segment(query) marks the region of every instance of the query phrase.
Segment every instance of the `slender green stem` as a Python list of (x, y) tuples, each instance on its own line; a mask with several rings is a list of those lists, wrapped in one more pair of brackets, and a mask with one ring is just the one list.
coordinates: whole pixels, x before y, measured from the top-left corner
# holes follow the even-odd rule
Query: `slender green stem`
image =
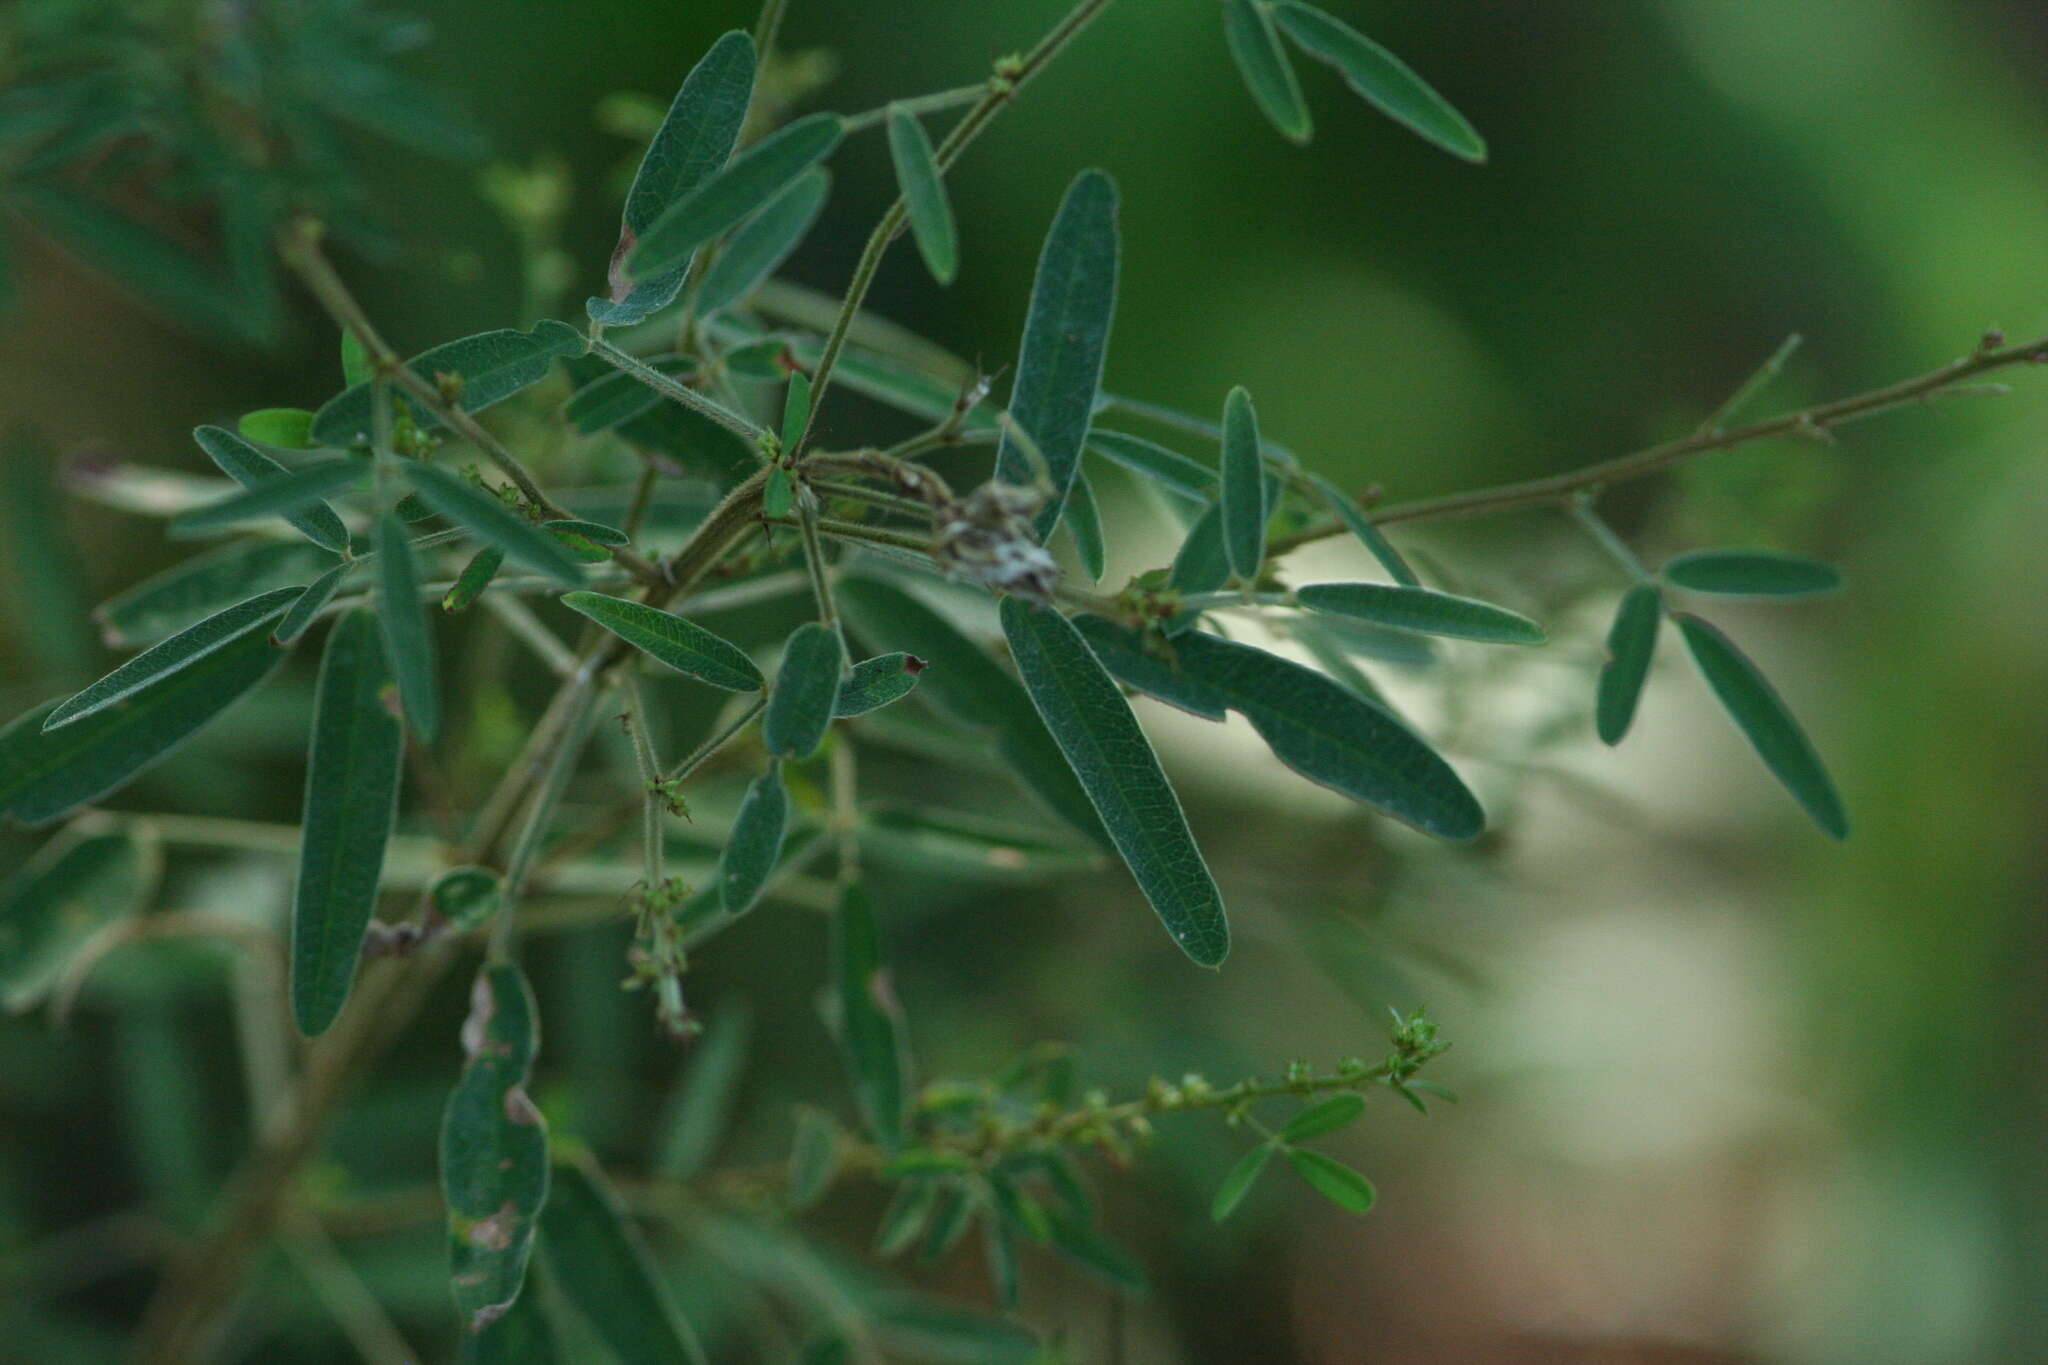
[(600, 337), (592, 336), (591, 353), (631, 375), (662, 395), (693, 409), (753, 443), (757, 443), (767, 434), (766, 429), (664, 373)]
[(730, 722), (704, 741), (672, 770), (664, 780), (671, 785), (685, 780), (765, 711), (768, 700), (764, 696), (753, 701)]
[[(1705, 431), (1560, 474), (1455, 494), (1392, 504), (1367, 511), (1369, 520), (1379, 525), (1470, 516), (1521, 507), (1555, 505), (1584, 490), (1640, 478), (1702, 453), (1734, 449), (1770, 439), (1789, 436), (1828, 440), (1835, 427), (1952, 393), (1974, 392), (1965, 380), (2019, 365), (2048, 363), (2048, 337), (2017, 345), (1990, 344), (1939, 369), (1854, 396), (1797, 410), (1724, 431)], [(1341, 534), (1348, 528), (1333, 520), (1276, 540), (1272, 552), (1277, 555), (1307, 543)]]
[(860, 502), (871, 507), (929, 521), (932, 511), (930, 505), (858, 484), (816, 479), (809, 479), (809, 486), (818, 492), (831, 497)]
[(817, 603), (820, 621), (835, 632), (839, 630), (839, 621), (830, 580), (830, 567), (825, 558), (819, 534), (819, 517), (812, 497), (800, 494), (797, 510), (797, 520), (802, 540), (806, 567)]
[[(1027, 55), (999, 71), (976, 103), (961, 118), (937, 149), (936, 158), (941, 170), (949, 169), (1001, 110), (1105, 9), (1111, 0), (1081, 0)], [(819, 413), (853, 323), (873, 283), (887, 249), (906, 224), (908, 202), (900, 195), (868, 238), (813, 376), (813, 400), (810, 420), (791, 455), (798, 459), (816, 428)]]
[(833, 811), (832, 822), (836, 836), (839, 856), (838, 881), (842, 888), (854, 884), (860, 877), (860, 843), (859, 834), (857, 762), (853, 742), (843, 729), (834, 737), (830, 752), (830, 771)]
[(553, 746), (529, 806), (526, 820), (508, 855), (504, 879), (503, 903), (492, 923), (487, 953), (492, 961), (510, 962), (516, 942), (518, 909), (530, 872), (588, 736), (591, 716), (601, 689), (588, 674), (580, 674), (570, 682), (572, 699), (563, 741)]
[(1626, 543), (1597, 511), (1590, 495), (1582, 493), (1570, 499), (1567, 505), (1571, 515), (1605, 551), (1638, 581), (1650, 581), (1653, 577)]
[(664, 799), (659, 789), (661, 781), (659, 759), (654, 751), (643, 694), (637, 680), (628, 678), (625, 687), (628, 709), (627, 718), (637, 768), (642, 785), (643, 839), (643, 874), (650, 894), (659, 890), (665, 879)]
[(852, 134), (884, 123), (892, 111), (899, 110), (914, 116), (940, 112), (972, 103), (989, 94), (989, 82), (984, 81), (922, 96), (898, 100), (872, 110), (845, 118), (843, 122), (846, 133)]

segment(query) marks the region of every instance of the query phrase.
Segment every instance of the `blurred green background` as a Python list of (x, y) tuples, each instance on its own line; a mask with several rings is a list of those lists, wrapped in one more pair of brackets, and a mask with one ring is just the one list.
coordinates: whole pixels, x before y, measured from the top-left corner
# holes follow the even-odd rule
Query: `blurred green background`
[[(1636, 733), (1608, 753), (1588, 720), (1599, 636), (1621, 583), (1562, 517), (1520, 513), (1401, 538), (1453, 581), (1553, 622), (1553, 647), (1508, 669), (1463, 655), (1393, 686), (1435, 718), (1499, 826), (1483, 849), (1447, 852), (1398, 836), (1270, 763), (1250, 731), (1143, 709), (1234, 907), (1240, 947), (1220, 977), (1193, 971), (1163, 944), (1120, 870), (1004, 890), (907, 877), (884, 910), (896, 976), (926, 1075), (986, 1075), (1037, 1039), (1070, 1040), (1089, 1080), (1117, 1093), (1192, 1069), (1219, 1078), (1379, 1049), (1385, 1006), (1426, 1003), (1456, 1047), (1431, 1073), (1463, 1097), (1424, 1120), (1384, 1104), (1333, 1147), (1380, 1184), (1380, 1208), (1354, 1220), (1275, 1180), (1226, 1228), (1208, 1224), (1206, 1196), (1242, 1144), (1218, 1125), (1183, 1119), (1133, 1173), (1104, 1172), (1110, 1224), (1151, 1270), (1154, 1293), (1128, 1306), (1048, 1261), (1027, 1266), (1026, 1313), (1082, 1360), (1242, 1362), (2011, 1362), (2048, 1359), (2048, 990), (2048, 724), (2047, 376), (2015, 373), (2011, 397), (1935, 404), (1846, 430), (1838, 447), (1787, 444), (1720, 457), (1614, 493), (1607, 506), (1647, 560), (1707, 544), (1768, 544), (1832, 557), (1852, 590), (1812, 605), (1711, 611), (1775, 677), (1831, 763), (1857, 831), (1837, 848), (1805, 826), (1676, 654), (1662, 660)], [(1457, 164), (1359, 106), (1327, 71), (1304, 67), (1319, 130), (1309, 150), (1281, 143), (1242, 93), (1208, 3), (1122, 0), (952, 177), (966, 269), (937, 293), (907, 247), (891, 254), (872, 307), (994, 368), (1012, 359), (1040, 236), (1076, 168), (1105, 166), (1124, 189), (1125, 282), (1107, 382), (1117, 390), (1208, 413), (1233, 382), (1253, 389), (1266, 429), (1339, 481), (1411, 497), (1564, 469), (1689, 430), (1791, 331), (1807, 343), (1764, 409), (1856, 392), (1963, 355), (1994, 324), (2020, 340), (2048, 330), (2048, 18), (2021, 0), (1570, 0), (1328, 5), (1409, 59), (1488, 135), (1491, 166)], [(196, 1219), (239, 1146), (244, 1114), (225, 953), (172, 943), (114, 958), (64, 1030), (35, 1015), (0, 1025), (0, 1360), (106, 1359), (149, 1290), (149, 1262)], [(335, 388), (332, 336), (305, 307), (281, 351), (240, 353), (171, 329), (35, 234), (9, 228), (20, 297), (0, 324), (0, 415), (121, 458), (199, 471), (188, 429), (259, 405), (316, 404)], [(745, 4), (445, 0), (414, 71), (459, 95), (514, 164), (559, 157), (577, 193), (561, 242), (580, 269), (566, 308), (601, 282), (631, 148), (595, 116), (615, 91), (666, 97), (715, 34), (753, 19)], [(518, 320), (518, 248), (465, 172), (364, 146), (405, 245), (392, 267), (349, 273), (401, 349)], [(618, 933), (557, 937), (535, 963), (550, 1032), (539, 1088), (602, 1153), (635, 1154), (689, 1060), (651, 1038), (641, 1001), (616, 995)], [(972, 80), (1065, 9), (1051, 0), (794, 0), (784, 41), (839, 61), (816, 106), (851, 110)], [(732, 1156), (773, 1160), (787, 1142), (787, 1100), (839, 1101), (814, 1008), (823, 934), (810, 917), (761, 914), (697, 963), (696, 999), (714, 1019), (750, 1003), (755, 1041)], [(109, 663), (92, 636), (27, 627), (102, 599), (175, 558), (153, 522), (73, 503), (59, 509), (87, 581), (65, 608), (9, 565), (0, 636), (6, 716)], [(294, 821), (309, 659), (114, 806)], [(456, 1063), (453, 994), (344, 1128), (334, 1165), (404, 1185), (431, 1179), (432, 1116)], [(788, 273), (835, 293), (893, 190), (881, 143), (867, 137), (837, 157), (833, 203)], [(449, 1339), (431, 1224), (346, 1245), (418, 1341)], [(279, 1266), (238, 1346), (249, 1360), (350, 1360), (352, 1349)], [(209, 862), (183, 890), (281, 914), (286, 868)], [(837, 1197), (812, 1226), (858, 1251), (876, 1208)], [(1134, 530), (1112, 554), (1112, 583), (1168, 552)], [(979, 1301), (973, 1257), (922, 1280)], [(1302, 578), (1362, 569), (1344, 550), (1317, 549)], [(901, 760), (875, 780), (914, 791), (919, 773)], [(8, 497), (31, 497), (40, 472), (13, 468)], [(33, 844), (0, 831), (0, 871)]]

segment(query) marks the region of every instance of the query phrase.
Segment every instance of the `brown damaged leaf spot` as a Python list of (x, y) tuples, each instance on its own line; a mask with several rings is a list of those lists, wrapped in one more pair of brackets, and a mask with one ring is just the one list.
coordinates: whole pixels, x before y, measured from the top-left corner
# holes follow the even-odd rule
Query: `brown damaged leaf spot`
[(464, 1234), (469, 1246), (496, 1253), (502, 1253), (511, 1247), (521, 1219), (516, 1205), (508, 1199), (495, 1214), (470, 1224)]
[(521, 1085), (514, 1085), (505, 1092), (503, 1106), (508, 1121), (518, 1126), (538, 1126), (542, 1121), (541, 1114)]
[(629, 227), (622, 226), (620, 238), (608, 265), (608, 282), (610, 289), (610, 302), (623, 304), (632, 294), (636, 286), (635, 281), (625, 272), (624, 263), (637, 244), (637, 234)]
[(913, 676), (920, 675), (929, 667), (928, 661), (913, 654), (907, 654), (905, 658), (904, 672)]
[(473, 1059), (481, 1053), (488, 1039), (490, 1023), (495, 1013), (495, 995), (487, 973), (479, 973), (473, 985), (470, 1011), (462, 1027), (460, 1037), (465, 1054)]

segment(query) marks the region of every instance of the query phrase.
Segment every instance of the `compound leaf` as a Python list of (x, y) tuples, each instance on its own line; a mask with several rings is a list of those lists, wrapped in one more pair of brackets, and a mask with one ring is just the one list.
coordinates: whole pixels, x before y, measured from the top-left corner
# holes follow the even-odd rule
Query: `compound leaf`
[(1256, 412), (1248, 392), (1241, 386), (1231, 390), (1225, 405), (1222, 451), (1221, 511), (1226, 557), (1233, 573), (1247, 583), (1255, 581), (1263, 564), (1268, 513)]
[[(222, 471), (245, 488), (254, 488), (267, 481), (286, 475), (286, 468), (244, 437), (216, 426), (201, 426), (194, 431), (195, 441)], [(284, 516), (293, 526), (322, 548), (338, 554), (347, 552), (350, 543), (348, 530), (331, 507), (318, 500)], [(265, 414), (259, 413), (243, 418), (244, 427)]]
[(1454, 107), (1394, 55), (1331, 15), (1299, 0), (1277, 0), (1272, 9), (1280, 28), (1306, 53), (1336, 68), (1358, 95), (1426, 140), (1468, 162), (1483, 163), (1488, 155), (1483, 139)]
[(1839, 573), (1831, 566), (1803, 556), (1756, 550), (1707, 550), (1681, 555), (1664, 565), (1662, 575), (1671, 585), (1695, 592), (1720, 595), (1779, 598), (1807, 597), (1836, 591), (1843, 585)]
[(283, 587), (221, 611), (144, 652), (57, 706), (45, 720), (44, 730), (56, 730), (115, 706), (156, 682), (191, 666), (280, 617), (304, 590)]
[[(1096, 407), (1116, 303), (1119, 267), (1118, 193), (1112, 178), (1098, 169), (1083, 172), (1070, 186), (1040, 255), (1009, 411), (1017, 424), (1036, 444), (1053, 483), (1048, 502), (1037, 518), (1036, 528), (1042, 542), (1057, 524), (1080, 465), (1081, 454)], [(1036, 482), (1033, 463), (1022, 444), (1006, 433), (997, 452), (997, 479), (1026, 487)]]
[(1742, 730), (1765, 763), (1824, 833), (1840, 841), (1848, 836), (1848, 821), (1838, 794), (1816, 751), (1780, 696), (1753, 663), (1718, 629), (1691, 614), (1679, 613), (1673, 617), (1697, 665), (1735, 723)]
[(1397, 629), (1480, 642), (1525, 645), (1542, 644), (1546, 637), (1542, 628), (1524, 616), (1488, 603), (1418, 587), (1367, 583), (1333, 583), (1303, 586), (1295, 592), (1300, 605), (1311, 610), (1354, 618)]
[(887, 131), (893, 164), (917, 245), (933, 278), (941, 285), (950, 285), (958, 273), (958, 235), (953, 213), (943, 182), (943, 172), (923, 125), (913, 113), (894, 105), (887, 112)]
[(854, 884), (845, 889), (833, 924), (832, 955), (837, 1005), (839, 1039), (862, 1114), (883, 1152), (893, 1155), (902, 1144), (907, 1083), (897, 1008), (882, 965), (875, 919), (864, 888)]
[(1596, 698), (1596, 729), (1600, 739), (1608, 745), (1618, 744), (1631, 726), (1653, 661), (1663, 610), (1662, 594), (1654, 584), (1636, 584), (1624, 594), (1607, 638), (1606, 657), (1598, 678)]
[(763, 740), (770, 753), (783, 759), (804, 760), (817, 753), (832, 720), (845, 668), (845, 649), (838, 631), (815, 621), (797, 628), (788, 641), (763, 721)]
[(404, 463), (406, 476), (422, 503), (529, 568), (571, 586), (582, 582), (582, 570), (576, 558), (554, 537), (507, 509), (502, 502), (446, 471), (418, 460)]
[(0, 730), (0, 814), (31, 825), (46, 824), (114, 790), (169, 755), (179, 745), (270, 675), (284, 657), (260, 621), (219, 649), (133, 693), (120, 704), (46, 734), (42, 724), (55, 705), (37, 708)]
[(1221, 896), (1188, 827), (1180, 803), (1122, 693), (1077, 629), (1061, 614), (1009, 598), (1000, 607), (1005, 635), (1031, 698), (1094, 805), (1116, 847), (1174, 940), (1201, 966), (1219, 966), (1229, 952), (1229, 931)]
[(727, 915), (741, 915), (752, 907), (781, 857), (788, 818), (789, 802), (779, 763), (771, 763), (767, 771), (752, 783), (739, 808), (720, 861), (719, 889)]
[(762, 139), (667, 207), (642, 235), (625, 260), (625, 270), (632, 280), (646, 281), (685, 266), (698, 249), (782, 194), (837, 147), (844, 134), (844, 120), (832, 113), (817, 113), (795, 121)]
[(396, 676), (404, 711), (421, 740), (430, 743), (438, 732), (441, 714), (434, 640), (431, 625), (421, 596), (412, 543), (403, 523), (392, 513), (379, 517), (375, 530), (375, 607)]
[(758, 691), (765, 686), (765, 679), (749, 657), (734, 644), (684, 618), (641, 603), (584, 590), (563, 596), (563, 603), (667, 666), (713, 686), (736, 692)]
[(372, 918), (397, 805), (403, 753), (403, 729), (397, 714), (396, 686), (374, 614), (359, 609), (343, 617), (328, 638), (316, 695), (299, 870), (291, 930), (291, 999), (296, 1025), (308, 1037), (322, 1033), (338, 1017), (354, 981), (365, 932)]
[(659, 1273), (647, 1246), (592, 1161), (576, 1160), (556, 1163), (541, 1218), (542, 1244), (548, 1270), (563, 1293), (621, 1361), (659, 1362), (663, 1365), (701, 1365), (706, 1356)]
[(1208, 719), (1221, 720), (1231, 708), (1244, 713), (1285, 766), (1437, 837), (1467, 840), (1482, 831), (1485, 814), (1458, 774), (1426, 742), (1378, 707), (1321, 674), (1266, 651), (1194, 630), (1173, 639), (1171, 662), (1148, 651), (1138, 634), (1101, 618), (1083, 617), (1075, 623), (1099, 660), (1118, 679), (1165, 702)]
[[(497, 329), (448, 342), (425, 351), (407, 363), (411, 371), (432, 384), (443, 374), (460, 378), (459, 406), (468, 413), (480, 412), (547, 378), (554, 358), (582, 354), (586, 344), (583, 335), (560, 321), (544, 320), (529, 331)], [(319, 445), (342, 447), (368, 442), (371, 427), (372, 407), (371, 383), (358, 383), (332, 399), (316, 412), (311, 435)], [(416, 425), (425, 430), (439, 430), (442, 421), (410, 395), (393, 388), (393, 402), (406, 404)]]
[(688, 74), (643, 156), (623, 208), (619, 242), (612, 261), (610, 299), (589, 299), (586, 310), (593, 320), (603, 325), (632, 325), (675, 300), (683, 282), (688, 262), (681, 262), (651, 278), (635, 281), (621, 268), (644, 234), (667, 210), (727, 165), (744, 124), (756, 79), (757, 53), (750, 35), (735, 29), (724, 34)]
[(1262, 112), (1287, 139), (1299, 145), (1308, 143), (1314, 126), (1293, 66), (1278, 37), (1269, 7), (1258, 0), (1224, 0), (1223, 17), (1226, 41), (1243, 80)]
[(531, 991), (518, 966), (503, 963), (485, 965), (476, 977), (462, 1037), (466, 1061), (445, 1110), (440, 1136), (440, 1167), (451, 1245), (452, 1294), (469, 1333), (479, 1332), (510, 1309), (524, 1282), (539, 1217), (548, 1197), (550, 1174), (546, 1123), (526, 1090), (539, 1044), (537, 1013)]
[(1376, 1201), (1376, 1191), (1366, 1177), (1335, 1159), (1316, 1151), (1289, 1148), (1285, 1153), (1287, 1159), (1301, 1177), (1328, 1200), (1349, 1212), (1360, 1214), (1368, 1212)]

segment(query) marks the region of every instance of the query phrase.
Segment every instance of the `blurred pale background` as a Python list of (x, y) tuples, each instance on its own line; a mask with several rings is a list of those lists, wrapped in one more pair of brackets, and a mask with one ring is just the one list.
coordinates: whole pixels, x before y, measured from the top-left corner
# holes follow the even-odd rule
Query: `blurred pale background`
[[(1619, 492), (1609, 505), (1647, 558), (1710, 543), (1779, 544), (1840, 562), (1851, 591), (1816, 604), (1713, 612), (1770, 669), (1832, 764), (1857, 831), (1838, 848), (1807, 828), (1675, 653), (1661, 661), (1636, 734), (1608, 753), (1585, 719), (1613, 576), (1561, 518), (1520, 514), (1406, 539), (1476, 589), (1554, 617), (1557, 643), (1535, 662), (1468, 680), (1453, 743), (1501, 828), (1482, 855), (1445, 854), (1383, 831), (1262, 759), (1252, 733), (1146, 710), (1240, 917), (1239, 954), (1217, 979), (1156, 953), (1119, 878), (1063, 885), (1058, 906), (939, 902), (900, 947), (897, 974), (929, 1071), (975, 1074), (1037, 1037), (1069, 1037), (1105, 1085), (1373, 1051), (1385, 1005), (1427, 1004), (1456, 1045), (1435, 1074), (1464, 1098), (1426, 1121), (1383, 1107), (1336, 1146), (1381, 1186), (1380, 1209), (1358, 1221), (1274, 1188), (1222, 1231), (1199, 1212), (1235, 1141), (1191, 1123), (1113, 1194), (1111, 1219), (1160, 1282), (1127, 1322), (1132, 1361), (2002, 1363), (2048, 1358), (2047, 919), (2048, 377), (2018, 372), (2008, 399), (1952, 402), (1854, 427), (1834, 449), (1787, 445), (1725, 457)], [(1686, 430), (1792, 330), (1807, 342), (1768, 407), (1870, 388), (1963, 354), (1993, 324), (2020, 338), (2048, 332), (2048, 11), (2022, 0), (1493, 0), (1440, 5), (1330, 4), (1405, 56), (1488, 134), (1494, 162), (1479, 170), (1442, 157), (1357, 105), (1325, 71), (1306, 72), (1319, 126), (1312, 149), (1283, 145), (1241, 92), (1205, 2), (1124, 0), (957, 173), (965, 272), (935, 295), (906, 249), (890, 258), (874, 306), (993, 366), (1012, 357), (1038, 240), (1064, 182), (1083, 164), (1111, 169), (1125, 192), (1126, 285), (1109, 370), (1114, 388), (1205, 412), (1245, 382), (1268, 429), (1340, 481), (1408, 497), (1570, 467)], [(233, 354), (167, 329), (58, 253), (17, 232), (23, 298), (0, 326), (0, 413), (142, 460), (198, 469), (187, 429), (262, 403), (317, 403), (332, 386), (330, 341), (310, 320), (280, 355)], [(713, 34), (751, 18), (742, 4), (446, 0), (421, 68), (459, 91), (511, 160), (563, 157), (581, 196), (563, 242), (594, 286), (609, 248), (626, 148), (593, 114), (612, 91), (666, 95)], [(787, 41), (833, 48), (844, 68), (820, 102), (845, 110), (972, 79), (1065, 7), (1050, 0), (794, 0)], [(395, 272), (360, 275), (372, 310), (407, 347), (507, 322), (520, 306), (513, 246), (462, 173), (393, 157), (409, 253)], [(0, 1025), (0, 1124), (119, 1126), (109, 1098), (47, 1078), (47, 1028)], [(843, 155), (831, 208), (792, 272), (836, 291), (889, 189), (879, 142)], [(100, 509), (66, 510), (97, 601), (168, 558), (153, 529)], [(256, 749), (201, 804), (291, 820), (298, 772), (284, 742)], [(1096, 1290), (1044, 1272), (1078, 1359), (1105, 1359), (1109, 1311)], [(15, 594), (0, 611), (8, 715), (41, 694)], [(163, 1174), (111, 1132), (88, 1143), (93, 1169), (146, 1194)], [(771, 925), (703, 964), (708, 996), (776, 956)], [(208, 1044), (129, 1036), (91, 1019), (69, 1056)], [(219, 1010), (191, 1000), (160, 1015), (167, 1029), (219, 1031)], [(1426, 673), (1395, 680), (1427, 713), (1438, 682)], [(1112, 580), (1160, 557), (1127, 538)], [(1364, 567), (1335, 549), (1310, 563), (1334, 575)], [(755, 1002), (803, 1011), (808, 984)], [(37, 1174), (0, 1179), (0, 1208)]]

